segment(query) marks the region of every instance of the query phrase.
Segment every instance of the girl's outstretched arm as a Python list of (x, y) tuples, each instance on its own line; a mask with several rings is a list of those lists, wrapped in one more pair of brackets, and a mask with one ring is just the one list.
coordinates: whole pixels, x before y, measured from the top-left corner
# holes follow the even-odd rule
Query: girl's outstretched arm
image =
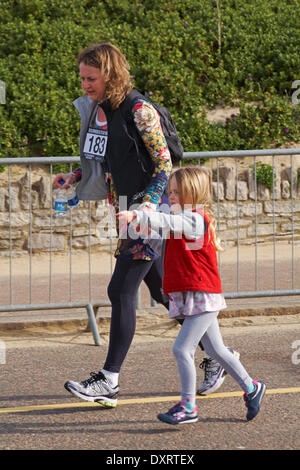
[(135, 220), (140, 226), (147, 226), (156, 231), (161, 229), (165, 232), (172, 232), (183, 235), (188, 238), (193, 239), (197, 239), (202, 238), (206, 230), (206, 225), (203, 217), (201, 214), (187, 210), (182, 212), (179, 214), (168, 214), (160, 212), (135, 210), (133, 211), (123, 211), (117, 214), (121, 226), (126, 230), (128, 224)]

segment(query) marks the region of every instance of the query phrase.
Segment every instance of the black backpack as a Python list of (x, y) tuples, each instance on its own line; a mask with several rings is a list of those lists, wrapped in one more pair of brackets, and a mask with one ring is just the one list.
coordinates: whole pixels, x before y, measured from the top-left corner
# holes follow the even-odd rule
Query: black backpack
[(121, 104), (120, 107), (122, 114), (126, 117), (127, 121), (129, 119), (133, 120), (131, 112), (133, 106), (138, 99), (143, 99), (151, 103), (158, 113), (160, 118), (161, 127), (167, 142), (168, 147), (170, 152), (172, 163), (178, 162), (182, 159), (183, 155), (183, 147), (180, 139), (177, 133), (176, 127), (167, 108), (151, 101), (149, 96), (146, 92), (142, 93), (137, 92), (136, 90), (132, 90)]

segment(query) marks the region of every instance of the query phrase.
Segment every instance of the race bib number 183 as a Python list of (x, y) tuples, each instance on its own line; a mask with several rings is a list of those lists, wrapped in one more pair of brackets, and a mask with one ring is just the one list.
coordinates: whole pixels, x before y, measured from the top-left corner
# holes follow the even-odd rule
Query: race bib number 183
[(103, 161), (105, 155), (108, 135), (106, 130), (103, 130), (90, 128), (87, 133), (86, 137), (83, 151), (85, 158), (90, 159), (94, 159), (99, 161)]

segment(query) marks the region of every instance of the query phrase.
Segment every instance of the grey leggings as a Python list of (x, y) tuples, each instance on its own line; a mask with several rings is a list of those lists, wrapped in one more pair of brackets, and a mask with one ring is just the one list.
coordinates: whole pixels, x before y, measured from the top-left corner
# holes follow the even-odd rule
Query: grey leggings
[(194, 360), (194, 356), (196, 348), (200, 339), (207, 354), (218, 361), (232, 377), (236, 380), (243, 390), (250, 386), (253, 381), (241, 363), (238, 357), (233, 355), (226, 347), (223, 342), (217, 318), (219, 312), (206, 312), (185, 318), (179, 333), (175, 341), (173, 348), (173, 352), (176, 358), (178, 366), (181, 384), (181, 394), (183, 399), (195, 400), (196, 382), (196, 370)]

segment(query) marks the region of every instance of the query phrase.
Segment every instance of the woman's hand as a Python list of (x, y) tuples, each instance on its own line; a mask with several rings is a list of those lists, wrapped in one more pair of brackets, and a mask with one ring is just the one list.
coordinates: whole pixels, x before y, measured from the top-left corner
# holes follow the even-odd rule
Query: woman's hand
[(134, 211), (128, 211), (124, 210), (116, 214), (117, 220), (118, 218), (119, 224), (120, 232), (123, 233), (127, 230), (127, 225), (135, 219), (136, 219), (136, 215)]
[[(129, 224), (133, 221), (137, 219), (137, 215), (135, 211), (122, 211), (118, 213), (117, 212), (116, 216), (119, 221), (119, 229), (121, 234), (125, 233), (127, 231), (128, 225)], [(132, 228), (136, 234), (137, 234), (142, 238), (147, 238), (151, 232), (151, 228), (148, 224), (141, 226), (137, 221), (137, 225), (134, 225)], [(145, 210), (153, 211), (153, 209), (149, 208), (145, 208)]]
[[(53, 183), (53, 186), (63, 189), (68, 189), (76, 180), (76, 176), (72, 173), (65, 174), (59, 173), (55, 176)], [(60, 181), (63, 180), (64, 182), (64, 184), (60, 184), (59, 181)]]

